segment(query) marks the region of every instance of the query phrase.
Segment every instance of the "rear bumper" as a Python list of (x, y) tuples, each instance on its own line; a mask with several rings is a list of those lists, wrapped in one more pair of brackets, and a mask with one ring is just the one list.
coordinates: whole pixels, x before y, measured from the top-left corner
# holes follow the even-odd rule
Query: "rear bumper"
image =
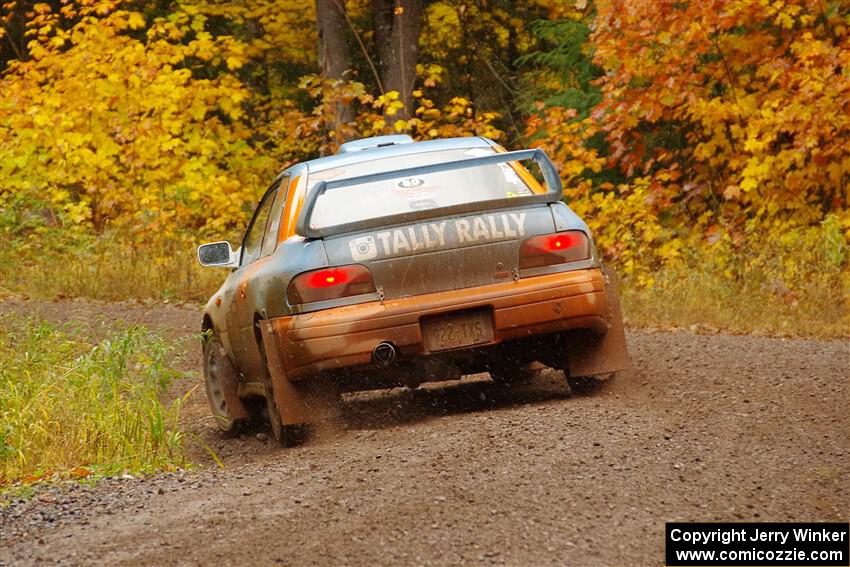
[(601, 335), (608, 330), (608, 308), (605, 289), (605, 277), (600, 269), (594, 268), (520, 279), (516, 281), (342, 307), (316, 312), (271, 319), (263, 324), (264, 341), (276, 351), (269, 353), (270, 363), (290, 380), (296, 380), (322, 371), (369, 364), (375, 346), (384, 341), (393, 343), (404, 358), (431, 355), (424, 342), (419, 321), (424, 317), (455, 311), (479, 308), (493, 309), (494, 341), (465, 348), (481, 348), (509, 340), (572, 329), (587, 328)]

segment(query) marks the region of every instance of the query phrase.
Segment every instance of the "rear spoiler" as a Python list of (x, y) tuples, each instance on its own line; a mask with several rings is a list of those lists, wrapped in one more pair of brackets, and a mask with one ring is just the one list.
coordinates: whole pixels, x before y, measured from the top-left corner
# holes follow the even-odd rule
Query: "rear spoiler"
[[(319, 181), (306, 197), (303, 209), (296, 226), (297, 233), (308, 238), (319, 238), (391, 225), (409, 223), (439, 216), (468, 213), (486, 209), (508, 208), (529, 204), (558, 202), (564, 196), (560, 178), (554, 165), (542, 149), (528, 149), (429, 165), (395, 170), (336, 180)], [(318, 198), (329, 190), (367, 183), (441, 172), (529, 159), (533, 159), (541, 169), (547, 188), (546, 193), (503, 198), (422, 210), (413, 211), (319, 228), (311, 227), (309, 221)]]

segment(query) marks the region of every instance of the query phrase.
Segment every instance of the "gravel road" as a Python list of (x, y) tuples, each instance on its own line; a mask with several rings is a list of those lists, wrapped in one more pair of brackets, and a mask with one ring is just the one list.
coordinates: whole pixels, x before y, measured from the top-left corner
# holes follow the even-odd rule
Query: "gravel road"
[[(322, 427), (302, 447), (277, 448), (264, 431), (237, 439), (223, 439), (211, 429), (200, 388), (192, 397), (186, 417), (187, 426), (217, 451), (226, 464), (221, 471), (198, 451), (199, 468), (145, 479), (111, 479), (95, 485), (45, 489), (35, 497), (0, 508), (0, 564), (5, 565), (394, 565), (663, 565), (664, 521), (848, 521), (850, 515), (850, 344), (847, 340), (825, 341), (632, 330), (627, 334), (634, 367), (592, 394), (572, 394), (560, 373), (546, 371), (528, 384), (509, 388), (495, 385), (483, 375), (444, 385), (361, 394), (347, 398), (343, 421)], [(0, 310), (27, 311), (52, 320), (139, 320), (179, 340), (198, 328), (197, 308), (85, 302), (41, 303), (6, 300)], [(192, 352), (182, 364), (197, 368), (199, 358), (191, 341), (182, 342)]]

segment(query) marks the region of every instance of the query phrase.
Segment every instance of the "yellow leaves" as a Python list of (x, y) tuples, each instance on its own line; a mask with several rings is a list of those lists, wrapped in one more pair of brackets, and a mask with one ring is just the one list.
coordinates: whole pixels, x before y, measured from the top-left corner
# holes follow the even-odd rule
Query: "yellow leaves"
[(653, 195), (649, 177), (635, 178), (631, 184), (621, 184), (616, 187), (591, 191), (589, 184), (585, 182), (566, 186), (565, 194), (571, 208), (587, 222), (595, 237), (597, 246), (607, 261), (616, 261), (624, 274), (632, 277), (644, 286), (652, 285), (652, 270), (679, 258), (685, 242), (678, 238), (672, 237), (665, 231), (657, 214), (647, 204)]
[[(0, 167), (5, 186), (16, 192), (31, 192), (37, 199), (47, 188), (56, 213), (67, 226), (129, 226), (140, 236), (157, 222), (162, 232), (181, 226), (201, 227), (209, 221), (225, 226), (242, 221), (242, 203), (252, 203), (265, 182), (257, 173), (270, 171), (270, 159), (248, 144), (255, 130), (242, 124), (243, 106), (250, 94), (236, 78), (226, 73), (217, 78), (195, 79), (182, 62), (200, 51), (232, 68), (235, 60), (244, 61), (241, 44), (230, 37), (223, 39), (201, 34), (188, 43), (168, 39), (175, 27), (162, 20), (154, 22), (141, 41), (121, 31), (145, 28), (142, 14), (110, 10), (104, 18), (84, 17), (62, 37), (70, 39), (61, 47), (55, 37), (33, 42), (36, 58), (10, 66), (2, 80), (3, 95), (0, 99), (0, 144), (4, 149), (4, 159)], [(228, 116), (229, 124), (225, 124), (208, 111), (218, 108)], [(226, 199), (218, 191), (228, 191)]]
[(28, 50), (31, 58), (35, 60), (42, 59), (48, 52), (44, 45), (36, 41), (32, 41), (27, 44)]
[(402, 119), (397, 121), (392, 125), (396, 133), (401, 133), (407, 131), (409, 127), (408, 121)]
[(222, 97), (219, 101), (219, 107), (229, 116), (234, 119), (239, 119), (243, 115), (243, 111), (240, 105), (234, 103), (233, 99), (229, 97)]
[(758, 187), (761, 180), (765, 177), (768, 172), (769, 165), (765, 162), (761, 161), (756, 158), (750, 158), (741, 175), (740, 189), (745, 192), (754, 190)]
[(196, 39), (189, 43), (190, 52), (200, 59), (207, 61), (211, 60), (215, 54), (215, 45), (210, 34), (206, 32), (197, 33)]
[(428, 65), (417, 64), (417, 76), (422, 77), (422, 84), (429, 89), (435, 87), (441, 83), (445, 69), (443, 66), (435, 64), (426, 64)]
[(92, 216), (92, 212), (90, 208), (90, 203), (86, 198), (77, 202), (70, 202), (65, 204), (63, 208), (66, 216), (73, 224), (83, 224), (89, 222)]
[(787, 12), (781, 12), (775, 17), (774, 23), (784, 28), (789, 29), (793, 28), (794, 24), (794, 19), (792, 15)]
[(127, 22), (129, 29), (139, 29), (144, 28), (146, 24), (143, 16), (138, 12), (130, 12), (128, 16)]
[(394, 116), (398, 114), (398, 112), (404, 108), (404, 104), (400, 99), (399, 91), (389, 91), (384, 94), (376, 98), (372, 104), (375, 109), (381, 109), (386, 116)]
[(99, 2), (95, 4), (94, 12), (98, 15), (104, 16), (110, 13), (114, 7), (114, 2)]
[(415, 113), (420, 116), (423, 120), (434, 121), (438, 120), (442, 115), (441, 110), (436, 108), (426, 108), (421, 106), (416, 109)]
[(36, 112), (33, 118), (33, 122), (35, 126), (40, 127), (46, 126), (50, 123), (50, 119), (48, 115), (43, 111), (36, 110)]
[(60, 189), (50, 192), (50, 200), (54, 203), (58, 204), (68, 200), (71, 194), (66, 190)]
[(751, 132), (744, 143), (744, 151), (752, 153), (759, 153), (766, 149), (768, 145), (773, 141), (769, 138), (760, 138), (757, 132)]
[(202, 15), (195, 15), (191, 20), (190, 29), (196, 32), (201, 33), (207, 33), (204, 30), (206, 26), (207, 18)]
[[(223, 2), (215, 0), (193, 0), (191, 4), (181, 4), (181, 9), (192, 15), (191, 30), (202, 31), (208, 18), (225, 19), (236, 26), (245, 28), (250, 27), (255, 31), (251, 33), (252, 37), (247, 46), (245, 56), (283, 61), (293, 65), (309, 66), (315, 63), (316, 28), (315, 23), (314, 2), (305, 2), (301, 0), (253, 0), (249, 2)], [(356, 20), (356, 6), (346, 6), (350, 16)]]
[(183, 141), (179, 138), (175, 137), (174, 138), (170, 138), (161, 143), (160, 147), (165, 151), (169, 151), (174, 149), (181, 145)]
[(461, 36), (460, 29), (461, 24), (458, 12), (449, 2), (439, 1), (426, 6), (424, 17), (430, 32), (422, 37), (423, 50), (441, 58), (448, 57), (449, 51), (460, 47), (460, 40)]

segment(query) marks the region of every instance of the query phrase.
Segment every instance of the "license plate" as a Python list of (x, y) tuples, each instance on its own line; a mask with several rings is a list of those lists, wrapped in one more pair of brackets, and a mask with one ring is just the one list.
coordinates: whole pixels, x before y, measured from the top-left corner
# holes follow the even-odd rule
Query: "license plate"
[(488, 311), (471, 311), (471, 312), (443, 315), (423, 320), (422, 327), (426, 346), (430, 352), (458, 348), (478, 344), (491, 342), (493, 337), (492, 314)]

